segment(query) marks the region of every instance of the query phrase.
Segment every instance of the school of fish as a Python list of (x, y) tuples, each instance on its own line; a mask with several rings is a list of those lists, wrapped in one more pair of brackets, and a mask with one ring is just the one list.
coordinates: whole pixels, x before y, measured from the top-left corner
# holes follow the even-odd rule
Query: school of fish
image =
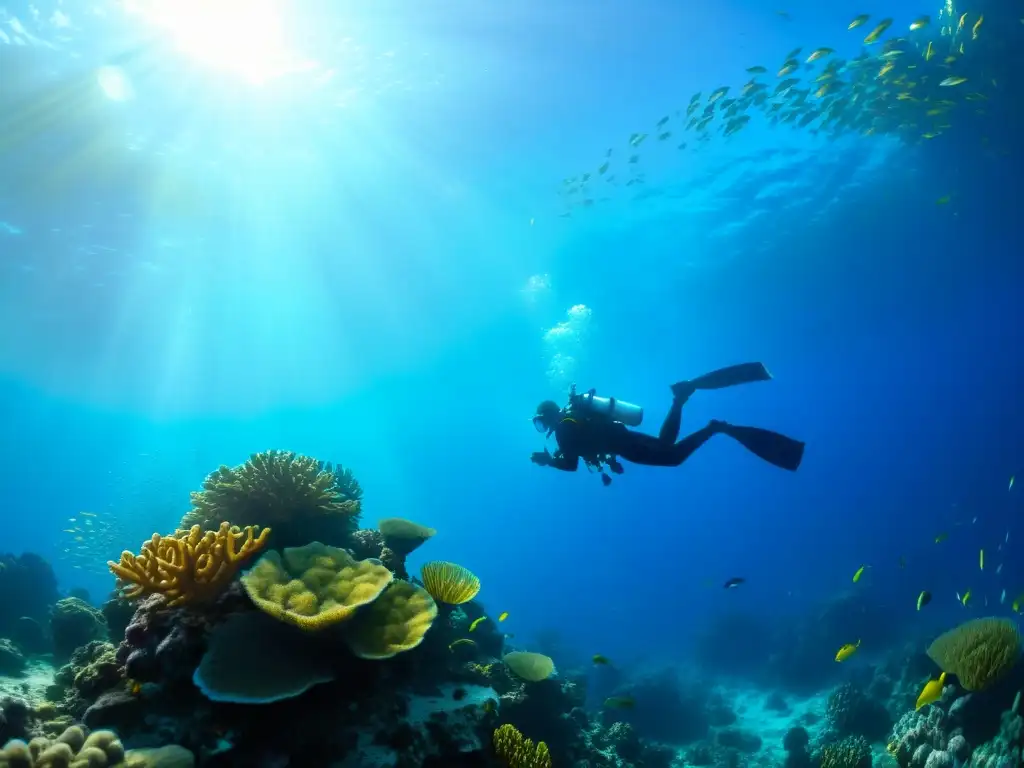
[(987, 33), (984, 14), (960, 10), (954, 0), (947, 0), (935, 19), (925, 15), (897, 24), (893, 18), (872, 19), (867, 13), (851, 18), (846, 33), (862, 35), (860, 55), (847, 61), (836, 56), (833, 48), (793, 49), (773, 64), (755, 64), (746, 69), (747, 82), (739, 86), (722, 85), (709, 93), (695, 92), (686, 105), (660, 118), (649, 129), (632, 133), (624, 150), (609, 148), (595, 168), (563, 180), (559, 193), (564, 205), (561, 218), (609, 199), (605, 185), (629, 187), (645, 183), (641, 151), (653, 144), (673, 145), (677, 150), (697, 149), (716, 136), (726, 138), (744, 129), (759, 112), (770, 126), (787, 126), (834, 139), (847, 135), (894, 136), (906, 143), (914, 144), (936, 139), (952, 128), (952, 121), (971, 113), (986, 114), (986, 103), (1001, 90), (998, 79), (985, 72), (984, 57), (977, 55)]

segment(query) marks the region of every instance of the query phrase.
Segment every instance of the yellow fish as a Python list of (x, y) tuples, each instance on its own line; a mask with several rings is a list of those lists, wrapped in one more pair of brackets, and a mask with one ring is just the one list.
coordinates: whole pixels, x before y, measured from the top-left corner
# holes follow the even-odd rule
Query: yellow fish
[(926, 61), (929, 61), (932, 57), (934, 52), (933, 47), (932, 41), (929, 42), (924, 55)]
[(855, 573), (852, 579), (853, 583), (857, 583), (860, 579), (864, 571), (867, 566), (863, 564)]
[(979, 550), (979, 569), (982, 570), (984, 569), (984, 549)]
[(919, 710), (923, 707), (936, 701), (941, 697), (943, 687), (946, 677), (946, 673), (942, 672), (937, 680), (929, 680), (925, 685), (917, 699), (915, 709)]
[(477, 645), (474, 640), (463, 638), (461, 638), (456, 640), (449, 645), (449, 649), (453, 652), (456, 647), (466, 645), (473, 646)]
[(916, 605), (918, 612), (926, 605), (931, 601), (931, 595), (928, 591), (924, 590), (919, 595)]
[(836, 662), (842, 662), (850, 658), (859, 648), (861, 643), (860, 638), (855, 644), (846, 644), (841, 647), (836, 654), (835, 659)]
[(967, 78), (960, 76), (954, 76), (943, 79), (939, 84), (939, 86), (946, 87), (955, 86), (967, 82)]
[(473, 632), (480, 623), (487, 619), (487, 616), (481, 616), (474, 620), (469, 626), (468, 631)]
[(961, 599), (962, 604), (966, 607), (970, 600), (972, 592), (969, 588), (964, 594)]
[(761, 74), (767, 71), (765, 67), (758, 65), (757, 65), (747, 68), (746, 72), (753, 74)]
[(850, 22), (848, 26), (848, 30), (852, 30), (866, 23), (869, 18), (869, 14), (861, 14), (856, 17)]
[(1009, 481), (1008, 491), (1012, 490), (1015, 480), (1015, 476), (1011, 476), (1010, 480)]
[(948, 533), (943, 532), (937, 535), (934, 539), (935, 543), (940, 543), (944, 541), (948, 538)]
[(504, 622), (509, 616), (509, 612), (505, 611), (505, 612), (500, 613), (498, 617), (498, 622)]
[(826, 56), (834, 52), (833, 48), (823, 47), (815, 50), (806, 58), (806, 63), (810, 63)]
[(892, 70), (896, 65), (892, 62), (887, 62), (880, 70), (877, 76), (880, 78)]
[(878, 41), (881, 36), (891, 25), (893, 21), (892, 19), (884, 19), (863, 39), (864, 44), (872, 44)]
[(909, 30), (914, 31), (924, 28), (930, 23), (930, 19), (927, 15), (920, 17), (910, 24)]
[(610, 663), (608, 658), (600, 654), (595, 654), (592, 658), (593, 663), (596, 665), (609, 665)]
[(957, 27), (958, 34), (963, 28), (968, 14), (964, 13), (960, 16)]

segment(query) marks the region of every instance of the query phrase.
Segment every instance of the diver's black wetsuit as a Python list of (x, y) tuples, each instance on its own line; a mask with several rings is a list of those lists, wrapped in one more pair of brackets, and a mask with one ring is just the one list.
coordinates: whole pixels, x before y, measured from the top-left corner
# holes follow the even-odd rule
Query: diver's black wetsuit
[(675, 398), (657, 437), (631, 430), (621, 423), (597, 418), (577, 420), (571, 416), (562, 419), (553, 431), (560, 450), (549, 460), (548, 465), (566, 471), (576, 471), (580, 458), (593, 460), (610, 454), (637, 464), (656, 466), (679, 466), (696, 450), (718, 431), (720, 422), (713, 422), (677, 442), (681, 424), (681, 414), (685, 399)]

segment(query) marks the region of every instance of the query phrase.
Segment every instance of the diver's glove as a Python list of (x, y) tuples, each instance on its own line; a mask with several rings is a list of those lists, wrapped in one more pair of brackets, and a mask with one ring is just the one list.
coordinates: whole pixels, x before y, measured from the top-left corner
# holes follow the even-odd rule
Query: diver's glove
[(548, 466), (551, 464), (552, 458), (551, 454), (546, 450), (539, 452), (535, 452), (531, 454), (531, 461), (539, 466)]

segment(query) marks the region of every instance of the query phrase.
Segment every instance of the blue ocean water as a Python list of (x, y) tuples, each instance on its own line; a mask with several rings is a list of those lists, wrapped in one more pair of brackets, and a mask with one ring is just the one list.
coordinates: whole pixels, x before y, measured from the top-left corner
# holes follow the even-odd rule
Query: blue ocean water
[[(1011, 614), (1011, 599), (1023, 591), (1019, 487), (1007, 488), (1022, 466), (1020, 258), (1020, 86), (1012, 80), (1022, 28), (1010, 7), (985, 8), (993, 41), (974, 61), (994, 84), (987, 115), (956, 112), (941, 137), (913, 142), (900, 135), (828, 135), (757, 119), (739, 133), (684, 150), (649, 140), (642, 153), (645, 184), (602, 191), (594, 206), (567, 205), (564, 181), (629, 151), (628, 138), (721, 84), (741, 88), (749, 65), (782, 61), (787, 50), (825, 45), (854, 57), (860, 44), (845, 28), (857, 12), (908, 20), (934, 9), (912, 4), (725, 3), (694, 6), (656, 1), (491, 4), (298, 3), (272, 25), (287, 41), (287, 65), (252, 17), (212, 18), (187, 5), (188, 26), (100, 5), (5, 3), (0, 9), (0, 217), (3, 551), (36, 551), (54, 562), (63, 589), (85, 587), (98, 602), (114, 586), (104, 561), (175, 525), (208, 471), (272, 447), (350, 466), (365, 489), (364, 520), (405, 515), (440, 531), (414, 558), (456, 560), (478, 573), (488, 609), (510, 611), (507, 630), (525, 646), (558, 637), (567, 662), (602, 652), (621, 662), (688, 662), (692, 644), (724, 617), (742, 614), (794, 622), (855, 587), (897, 633), (937, 632), (967, 617)], [(678, 469), (629, 467), (608, 487), (584, 471), (571, 475), (535, 467), (528, 456), (545, 445), (529, 421), (540, 399), (563, 400), (569, 382), (645, 406), (647, 430), (656, 431), (677, 380), (746, 359), (763, 361), (776, 377), (769, 383), (698, 394), (684, 408), (684, 431), (716, 418), (778, 430), (807, 441), (806, 460), (795, 475), (769, 467), (719, 436)], [(110, 533), (82, 559), (68, 519), (94, 512)], [(913, 609), (923, 588), (935, 595), (929, 611)], [(735, 575), (747, 579), (739, 590), (721, 589)]]

